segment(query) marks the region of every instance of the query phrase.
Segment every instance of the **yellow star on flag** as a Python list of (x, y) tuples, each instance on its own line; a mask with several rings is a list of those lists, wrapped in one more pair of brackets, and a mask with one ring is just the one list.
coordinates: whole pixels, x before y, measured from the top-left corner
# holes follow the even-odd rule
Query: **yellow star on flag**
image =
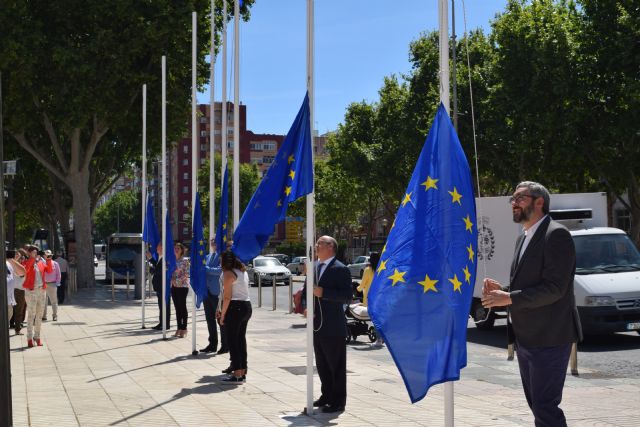
[(199, 252), (200, 256), (203, 256), (204, 252), (205, 251), (201, 250)]
[(380, 255), (384, 254), (386, 250), (387, 245), (386, 242), (382, 250)]
[(292, 170), (290, 170), (289, 177), (293, 180), (295, 176), (295, 172), (292, 168)]
[(464, 217), (463, 220), (465, 223), (465, 230), (468, 230), (472, 234), (473, 224), (470, 219), (470, 217), (468, 214), (465, 219)]
[(285, 193), (287, 196), (290, 195), (292, 187), (288, 186), (285, 189)]
[(454, 275), (453, 279), (447, 279), (453, 284), (454, 288), (454, 291), (457, 291), (461, 293), (461, 292), (460, 288), (462, 284), (463, 283), (458, 280), (457, 275), (454, 274)]
[(203, 258), (202, 263), (204, 265), (206, 265), (206, 262)]
[(200, 245), (204, 245), (204, 241), (202, 240), (200, 240), (199, 243)]
[(405, 282), (404, 277), (405, 273), (407, 272), (400, 272), (396, 269), (394, 269), (394, 274), (388, 277), (392, 282), (392, 286), (394, 286), (399, 282)]
[(468, 266), (465, 266), (464, 270), (463, 268), (463, 271), (465, 275), (465, 281), (470, 284), (470, 280), (471, 274), (469, 271)]
[(453, 191), (449, 191), (448, 193), (452, 196), (452, 203), (456, 203), (456, 202), (460, 205), (461, 205), (461, 201), (462, 195), (458, 193), (456, 187), (454, 187)]
[(437, 185), (436, 185), (439, 180), (440, 179), (434, 179), (429, 176), (428, 176), (426, 181), (420, 184), (425, 186), (425, 191), (427, 191), (432, 188), (435, 189), (437, 189)]
[[(406, 193), (401, 205), (404, 207), (407, 203), (411, 201), (411, 196), (412, 192), (411, 192), (407, 194)], [(394, 222), (395, 224), (395, 221)]]
[(224, 225), (222, 226), (223, 230), (226, 230), (227, 226), (227, 223), (226, 222), (222, 224)]
[(278, 200), (277, 205), (279, 207), (283, 206), (282, 205), (282, 200)]
[(472, 262), (474, 262), (474, 258), (475, 252), (473, 251), (473, 247), (471, 243), (466, 249), (467, 249), (469, 256), (469, 260)]
[(223, 242), (226, 242), (227, 240), (227, 236), (223, 236)]
[(294, 155), (292, 153), (288, 158), (288, 164), (291, 164), (295, 159)]
[(428, 275), (425, 275), (425, 277), (424, 281), (419, 281), (418, 283), (422, 285), (424, 289), (424, 293), (426, 293), (430, 290), (436, 292), (438, 292), (435, 286), (435, 284), (439, 281), (437, 280), (431, 280)]
[(377, 273), (379, 273), (384, 270), (386, 269), (386, 264), (387, 260), (383, 260), (385, 261), (380, 261), (377, 271)]

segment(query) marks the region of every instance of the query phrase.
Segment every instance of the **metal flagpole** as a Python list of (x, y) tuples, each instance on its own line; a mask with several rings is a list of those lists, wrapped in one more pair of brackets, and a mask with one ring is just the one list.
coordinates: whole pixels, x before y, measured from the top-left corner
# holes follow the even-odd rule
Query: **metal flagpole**
[(239, 16), (240, 14), (239, 1), (235, 0), (234, 3), (234, 132), (233, 155), (234, 168), (233, 169), (233, 202), (234, 232), (238, 225), (240, 217), (239, 196), (240, 196), (239, 179), (240, 135), (239, 134), (240, 109), (239, 102), (239, 66), (240, 34), (239, 29), (240, 21)]
[(214, 91), (215, 73), (215, 59), (216, 55), (215, 50), (215, 0), (211, 0), (211, 19), (210, 23), (211, 27), (210, 67), (210, 94), (209, 129), (209, 167), (209, 241), (213, 240), (215, 233), (215, 145), (215, 95)]
[[(0, 317), (0, 371), (2, 374), (2, 380), (0, 380), (0, 396), (5, 396), (0, 398), (0, 419), (4, 419), (9, 427), (13, 425), (12, 410), (11, 366), (10, 359), (9, 329), (7, 312), (8, 302), (5, 290), (7, 286), (6, 281), (6, 261), (4, 249), (0, 253), (0, 295)], [(0, 177), (0, 218), (4, 218), (4, 189), (3, 134), (2, 90), (2, 74), (0, 71)], [(0, 226), (0, 242), (5, 242), (4, 225)]]
[[(440, 99), (447, 111), (450, 111), (449, 78), (449, 70), (448, 15), (448, 0), (439, 0), (438, 10), (439, 12), (439, 57), (440, 79)], [(453, 400), (454, 394), (453, 381), (444, 382), (445, 426), (450, 427), (454, 426), (454, 415)]]
[[(147, 88), (146, 84), (143, 84), (142, 89), (142, 189), (141, 193), (142, 201), (142, 217), (143, 233), (146, 217), (147, 182), (147, 173), (146, 142), (146, 104)], [(141, 243), (141, 305), (142, 315), (141, 328), (145, 330), (145, 309), (146, 287), (146, 259), (147, 245), (144, 239)]]
[[(314, 412), (313, 405), (313, 368), (314, 364), (313, 339), (314, 300), (313, 291), (315, 284), (314, 264), (315, 222), (314, 200), (315, 194), (315, 187), (313, 192), (306, 197), (306, 209), (307, 213), (306, 224), (306, 243), (308, 258), (306, 263), (307, 271), (307, 286), (306, 290), (307, 312), (307, 327), (306, 331), (307, 345), (307, 360), (306, 373), (307, 379), (306, 414), (311, 416)], [(311, 152), (313, 165), (314, 104), (314, 0), (307, 0), (307, 89), (309, 98), (310, 118), (310, 130), (312, 147)]]
[(163, 340), (167, 340), (166, 333), (167, 326), (166, 317), (166, 296), (166, 274), (167, 268), (165, 255), (167, 251), (166, 246), (166, 237), (167, 199), (167, 163), (166, 140), (166, 56), (163, 55), (161, 64), (162, 70), (162, 129), (161, 133), (162, 153), (162, 217), (161, 221), (162, 235), (162, 252), (160, 255), (162, 258), (162, 297), (161, 310), (160, 314), (162, 321)]
[[(194, 223), (196, 205), (195, 201), (196, 197), (197, 187), (198, 156), (199, 152), (198, 145), (197, 119), (196, 115), (197, 67), (197, 12), (192, 12), (192, 88), (191, 92), (192, 98), (192, 115), (191, 119), (192, 123), (192, 145), (191, 149), (192, 153), (191, 184), (192, 201), (191, 199), (192, 215), (192, 239), (195, 234)], [(190, 291), (192, 295), (192, 355), (197, 355), (196, 344), (196, 296), (195, 291), (192, 287)]]
[[(227, 131), (228, 119), (227, 114), (228, 110), (227, 99), (227, 55), (228, 57), (227, 48), (228, 41), (227, 36), (227, 22), (228, 18), (227, 7), (227, 1), (223, 0), (223, 20), (222, 43), (222, 47), (223, 51), (222, 56), (222, 115), (222, 125), (221, 134), (222, 138), (221, 143), (222, 156), (221, 169), (221, 179), (223, 179), (225, 170), (227, 163), (227, 152), (228, 136)], [(218, 252), (223, 252), (227, 248), (218, 248)]]

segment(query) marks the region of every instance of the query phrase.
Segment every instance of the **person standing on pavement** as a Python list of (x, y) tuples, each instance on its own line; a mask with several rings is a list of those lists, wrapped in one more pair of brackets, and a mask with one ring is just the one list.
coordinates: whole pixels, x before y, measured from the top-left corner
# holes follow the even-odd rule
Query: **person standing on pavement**
[(53, 271), (52, 259), (49, 259), (45, 262), (38, 262), (38, 256), (39, 249), (35, 246), (29, 246), (27, 250), (29, 257), (25, 262), (25, 280), (23, 284), (25, 291), (27, 306), (27, 337), (28, 347), (34, 347), (34, 341), (37, 346), (43, 346), (40, 338), (42, 318), (46, 301), (46, 285), (44, 275)]
[[(160, 255), (157, 260), (153, 258), (151, 253), (147, 250), (146, 257), (151, 266), (152, 280), (152, 286), (158, 300), (159, 316), (159, 323), (152, 328), (155, 330), (163, 330), (162, 321), (162, 316), (164, 311), (166, 318), (166, 326), (167, 330), (170, 329), (170, 322), (171, 316), (170, 303), (163, 301), (162, 288), (162, 273), (164, 260)], [(162, 254), (162, 245), (160, 242), (156, 248), (157, 254)]]
[[(8, 297), (9, 304), (11, 305), (9, 314), (10, 324), (13, 318), (13, 325), (16, 335), (23, 335), (20, 331), (22, 327), (22, 322), (24, 319), (24, 311), (26, 304), (24, 297), (24, 290), (22, 290), (22, 285), (24, 281), (26, 271), (24, 267), (21, 263), (22, 257), (21, 253), (17, 250), (13, 251), (7, 251), (6, 259), (7, 261), (8, 273), (11, 272), (12, 276), (12, 285), (13, 291)], [(9, 278), (8, 280), (8, 293), (9, 291)]]
[[(50, 250), (46, 250), (45, 255), (47, 262), (51, 261), (53, 267), (53, 271), (49, 273), (45, 273), (45, 281), (47, 286), (46, 291), (47, 298), (52, 307), (52, 320), (57, 322), (58, 300), (57, 290), (61, 279), (61, 273), (59, 265), (56, 261), (52, 259), (53, 255)], [(47, 320), (47, 303), (45, 300), (43, 320)]]
[(316, 268), (316, 285), (313, 290), (314, 300), (314, 350), (317, 368), (321, 383), (321, 397), (313, 403), (315, 407), (322, 407), (323, 412), (328, 413), (341, 412), (345, 409), (347, 393), (346, 380), (346, 341), (347, 329), (344, 305), (349, 303), (352, 297), (352, 289), (350, 272), (346, 266), (336, 259), (338, 245), (336, 240), (329, 236), (321, 236), (315, 244), (318, 261)]
[(484, 279), (482, 304), (486, 308), (507, 306), (509, 343), (515, 342), (520, 373), (526, 400), (534, 415), (536, 426), (567, 426), (563, 411), (559, 407), (561, 400), (572, 344), (582, 339), (581, 327), (575, 303), (573, 283), (576, 263), (575, 247), (569, 230), (549, 217), (550, 197), (548, 190), (541, 184), (529, 181), (518, 183), (510, 202), (514, 222), (522, 224), (524, 233), (516, 240), (516, 249), (511, 266), (510, 287), (503, 290), (501, 283), (489, 278)]
[(174, 337), (183, 338), (187, 336), (188, 313), (187, 304), (187, 298), (189, 290), (190, 276), (190, 262), (189, 258), (184, 256), (185, 248), (179, 241), (174, 244), (174, 249), (176, 260), (176, 269), (173, 273), (171, 279), (171, 295), (176, 313), (177, 329)]
[(64, 302), (66, 294), (66, 288), (68, 273), (69, 268), (67, 260), (63, 257), (61, 251), (57, 251), (55, 261), (58, 263), (60, 270), (61, 275), (60, 284), (57, 288), (58, 304), (62, 305)]
[[(216, 314), (218, 309), (220, 290), (220, 281), (222, 273), (222, 269), (220, 265), (220, 257), (217, 251), (215, 239), (210, 239), (210, 252), (205, 259), (205, 267), (206, 281), (208, 292), (206, 297), (203, 302), (208, 331), (208, 345), (200, 351), (208, 354), (216, 352), (218, 345), (217, 318)], [(228, 352), (225, 334), (224, 326), (220, 326), (220, 340), (221, 346), (217, 354), (223, 354)]]

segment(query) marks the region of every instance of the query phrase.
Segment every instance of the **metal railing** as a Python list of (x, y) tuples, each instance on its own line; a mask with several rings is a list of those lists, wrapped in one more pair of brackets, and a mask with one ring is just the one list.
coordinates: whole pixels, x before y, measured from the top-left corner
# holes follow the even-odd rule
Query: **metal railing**
[[(288, 288), (289, 306), (288, 313), (293, 313), (294, 310), (293, 305), (293, 276), (288, 277)], [(277, 279), (275, 275), (272, 278), (272, 311), (277, 311)], [(262, 308), (262, 277), (259, 275), (257, 275), (258, 297), (258, 308)]]

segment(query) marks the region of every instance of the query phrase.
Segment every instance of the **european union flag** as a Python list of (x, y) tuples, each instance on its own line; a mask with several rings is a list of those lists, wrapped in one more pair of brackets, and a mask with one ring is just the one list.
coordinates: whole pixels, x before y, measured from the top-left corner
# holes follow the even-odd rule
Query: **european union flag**
[(150, 250), (152, 257), (156, 260), (158, 259), (157, 246), (161, 241), (161, 238), (159, 234), (154, 215), (153, 211), (153, 207), (152, 203), (151, 196), (148, 196), (143, 229), (143, 233), (142, 240), (150, 246)]
[(177, 268), (177, 262), (174, 250), (174, 243), (172, 235), (172, 230), (169, 218), (169, 213), (167, 212), (165, 223), (166, 241), (166, 246), (164, 249), (166, 260), (166, 301), (167, 305), (170, 301), (171, 289), (171, 278), (173, 274)]
[(310, 126), (309, 99), (307, 94), (292, 126), (288, 133), (271, 166), (263, 178), (242, 216), (233, 237), (234, 243), (232, 250), (244, 263), (248, 262), (259, 254), (268, 241), (269, 237), (273, 234), (275, 225), (285, 219), (287, 210), (289, 204), (313, 191), (313, 171)]
[(476, 272), (477, 235), (475, 201), (469, 165), (445, 108), (441, 103), (388, 237), (368, 295), (369, 312), (376, 328), (382, 335), (401, 374), (413, 404), (422, 399), (432, 385), (459, 379), (460, 371), (467, 364), (466, 331)]
[(199, 193), (196, 191), (195, 204), (193, 207), (193, 232), (190, 250), (190, 280), (191, 286), (196, 296), (196, 307), (199, 308), (207, 293), (207, 288), (205, 274), (205, 264), (206, 248), (202, 220), (200, 198)]
[(228, 231), (227, 227), (228, 223), (229, 200), (228, 193), (228, 165), (225, 168), (222, 186), (221, 195), (219, 215), (219, 221), (217, 225), (215, 238), (217, 250), (219, 254), (226, 250), (226, 246)]

